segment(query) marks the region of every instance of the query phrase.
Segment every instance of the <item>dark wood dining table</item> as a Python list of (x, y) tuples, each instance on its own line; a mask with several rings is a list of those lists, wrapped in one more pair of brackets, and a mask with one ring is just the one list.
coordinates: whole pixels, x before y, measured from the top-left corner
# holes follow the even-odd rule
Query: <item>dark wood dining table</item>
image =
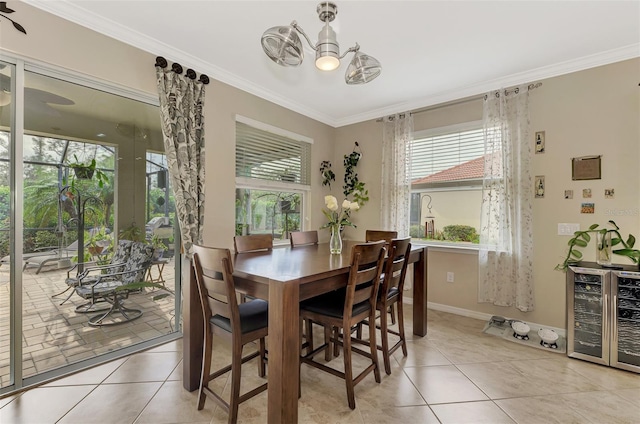
[[(296, 423), (298, 419), (298, 384), (300, 343), (299, 324), (299, 301), (346, 286), (349, 270), (351, 248), (357, 242), (345, 240), (341, 254), (330, 254), (328, 244), (294, 247), (277, 247), (270, 251), (238, 254), (234, 255), (234, 279), (237, 287), (252, 296), (268, 300), (269, 304), (268, 368), (268, 423)], [(202, 314), (195, 287), (195, 277), (192, 266), (191, 279), (185, 283), (184, 296), (183, 347), (183, 387), (190, 391), (198, 389), (201, 369), (203, 334)], [(417, 245), (412, 247), (409, 262), (414, 264), (413, 295), (413, 334), (420, 336), (427, 335), (427, 285), (426, 278), (427, 250), (426, 246)]]

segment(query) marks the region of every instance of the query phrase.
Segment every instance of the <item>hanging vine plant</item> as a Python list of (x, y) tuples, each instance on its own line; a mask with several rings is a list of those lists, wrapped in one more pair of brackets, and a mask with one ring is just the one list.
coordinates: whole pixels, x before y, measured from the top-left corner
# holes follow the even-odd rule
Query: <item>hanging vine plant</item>
[(359, 180), (357, 171), (356, 170), (358, 163), (362, 156), (357, 140), (355, 143), (354, 151), (348, 155), (344, 155), (344, 161), (345, 170), (343, 190), (343, 194), (347, 197), (351, 195), (356, 202), (362, 207), (369, 199), (368, 192), (365, 187), (365, 183)]
[(331, 188), (331, 182), (336, 180), (335, 179), (335, 173), (331, 170), (332, 165), (330, 161), (322, 161), (321, 163), (320, 170), (322, 177), (322, 185)]

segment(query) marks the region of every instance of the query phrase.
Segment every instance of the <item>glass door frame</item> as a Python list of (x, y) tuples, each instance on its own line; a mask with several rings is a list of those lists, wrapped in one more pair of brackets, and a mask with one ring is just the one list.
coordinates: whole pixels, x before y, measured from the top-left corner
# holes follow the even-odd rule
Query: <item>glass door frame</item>
[(10, 220), (10, 262), (9, 266), (10, 310), (9, 324), (10, 340), (10, 384), (0, 389), (0, 395), (4, 395), (78, 371), (90, 368), (99, 364), (159, 345), (182, 337), (181, 326), (181, 266), (182, 258), (178, 249), (176, 254), (175, 281), (175, 318), (174, 331), (156, 338), (58, 368), (43, 372), (27, 378), (23, 378), (23, 350), (22, 346), (23, 326), (23, 276), (22, 267), (23, 259), (24, 227), (23, 223), (24, 205), (24, 187), (23, 178), (17, 178), (24, 174), (24, 102), (25, 72), (32, 72), (145, 103), (156, 106), (160, 105), (158, 99), (153, 95), (118, 85), (62, 68), (16, 57), (0, 52), (0, 61), (13, 67), (11, 86), (12, 97), (9, 148)]

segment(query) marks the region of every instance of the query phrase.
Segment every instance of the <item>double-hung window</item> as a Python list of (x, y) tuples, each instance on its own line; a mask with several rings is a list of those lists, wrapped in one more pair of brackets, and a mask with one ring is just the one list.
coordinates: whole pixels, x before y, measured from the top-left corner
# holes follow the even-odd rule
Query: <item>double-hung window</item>
[(272, 234), (276, 243), (287, 240), (290, 232), (303, 230), (307, 208), (306, 204), (310, 187), (310, 168), (312, 139), (247, 118), (236, 116), (236, 235), (259, 234)]
[(476, 121), (463, 124), (415, 132), (411, 147), (411, 236), (415, 239), (440, 240), (450, 242), (477, 242), (480, 223), (480, 214), (484, 160), (484, 143), (482, 121)]

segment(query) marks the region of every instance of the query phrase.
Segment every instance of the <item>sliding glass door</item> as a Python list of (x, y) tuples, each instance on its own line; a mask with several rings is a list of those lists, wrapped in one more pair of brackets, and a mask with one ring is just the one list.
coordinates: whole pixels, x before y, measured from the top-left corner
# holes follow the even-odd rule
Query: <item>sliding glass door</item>
[[(8, 64), (1, 69), (3, 89), (16, 72), (24, 90), (2, 90), (3, 95), (16, 96), (6, 104), (0, 96), (0, 200), (15, 191), (16, 207), (10, 210), (0, 201), (0, 253), (4, 259), (0, 267), (0, 393), (48, 379), (179, 336), (179, 319), (176, 315), (180, 301), (179, 278), (175, 278), (173, 257), (154, 257), (154, 266), (145, 273), (144, 281), (159, 282), (159, 272), (170, 296), (159, 296), (158, 289), (144, 288), (133, 292), (123, 300), (127, 308), (141, 310), (141, 316), (133, 321), (125, 316), (112, 325), (98, 325), (89, 320), (109, 309), (109, 303), (98, 298), (99, 307), (87, 303), (97, 300), (79, 296), (73, 283), (83, 271), (93, 266), (112, 263), (119, 239), (133, 239), (151, 244), (158, 240), (149, 229), (149, 167), (148, 152), (163, 150), (158, 106), (138, 93), (132, 98), (120, 89), (109, 90), (108, 86), (68, 80), (45, 69), (25, 65), (17, 70)], [(12, 142), (10, 106), (17, 99), (16, 106), (24, 105), (18, 112), (17, 136)], [(11, 155), (12, 143), (20, 154), (18, 165), (12, 167)], [(10, 235), (11, 222), (16, 222), (17, 237)], [(168, 192), (162, 196), (169, 206), (173, 200)], [(172, 240), (172, 230), (166, 231), (166, 241)], [(19, 183), (12, 186), (12, 174)], [(155, 186), (160, 186), (155, 172)], [(162, 203), (157, 194), (155, 204)]]

